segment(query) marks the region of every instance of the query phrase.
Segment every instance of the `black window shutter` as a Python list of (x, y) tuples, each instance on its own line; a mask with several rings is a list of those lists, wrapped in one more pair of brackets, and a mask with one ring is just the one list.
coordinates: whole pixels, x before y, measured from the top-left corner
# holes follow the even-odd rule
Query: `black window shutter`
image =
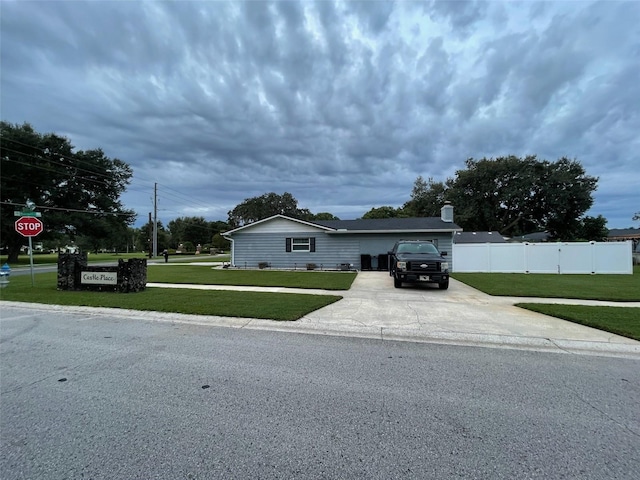
[(316, 250), (316, 241), (315, 237), (311, 237), (310, 240), (310, 252), (315, 252)]
[(291, 252), (292, 250), (292, 239), (290, 238), (286, 238), (286, 252)]

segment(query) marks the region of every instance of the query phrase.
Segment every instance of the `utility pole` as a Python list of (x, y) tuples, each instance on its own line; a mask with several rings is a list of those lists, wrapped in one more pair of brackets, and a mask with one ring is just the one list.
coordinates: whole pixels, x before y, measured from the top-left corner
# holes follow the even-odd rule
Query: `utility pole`
[(149, 220), (148, 243), (149, 249), (148, 254), (149, 258), (152, 258), (153, 250), (152, 243), (153, 233), (152, 216), (152, 212), (149, 212)]
[(153, 187), (153, 256), (156, 257), (158, 256), (158, 184), (154, 182)]

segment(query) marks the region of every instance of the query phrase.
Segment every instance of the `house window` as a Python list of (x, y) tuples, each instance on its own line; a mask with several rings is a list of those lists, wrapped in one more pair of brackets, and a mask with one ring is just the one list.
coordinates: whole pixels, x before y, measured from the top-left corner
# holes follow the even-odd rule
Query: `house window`
[(302, 238), (286, 238), (286, 252), (315, 252), (315, 238), (311, 237), (306, 237)]
[(292, 251), (309, 252), (310, 250), (310, 239), (308, 238), (293, 238), (292, 241)]

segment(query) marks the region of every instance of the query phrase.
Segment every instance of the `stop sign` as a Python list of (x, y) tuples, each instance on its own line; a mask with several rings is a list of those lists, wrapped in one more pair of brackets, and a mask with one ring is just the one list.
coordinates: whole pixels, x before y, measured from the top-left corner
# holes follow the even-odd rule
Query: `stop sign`
[(15, 230), (20, 234), (25, 237), (33, 237), (39, 235), (43, 230), (44, 226), (42, 221), (35, 217), (22, 217), (15, 221)]

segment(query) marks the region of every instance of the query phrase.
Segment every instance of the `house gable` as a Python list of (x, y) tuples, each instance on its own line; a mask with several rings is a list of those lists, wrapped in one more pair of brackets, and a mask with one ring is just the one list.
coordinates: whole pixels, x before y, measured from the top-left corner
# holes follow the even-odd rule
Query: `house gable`
[(280, 215), (276, 215), (238, 228), (224, 233), (223, 236), (232, 236), (239, 233), (246, 234), (291, 233), (313, 233), (317, 234), (322, 232), (331, 230), (330, 228), (304, 221)]

